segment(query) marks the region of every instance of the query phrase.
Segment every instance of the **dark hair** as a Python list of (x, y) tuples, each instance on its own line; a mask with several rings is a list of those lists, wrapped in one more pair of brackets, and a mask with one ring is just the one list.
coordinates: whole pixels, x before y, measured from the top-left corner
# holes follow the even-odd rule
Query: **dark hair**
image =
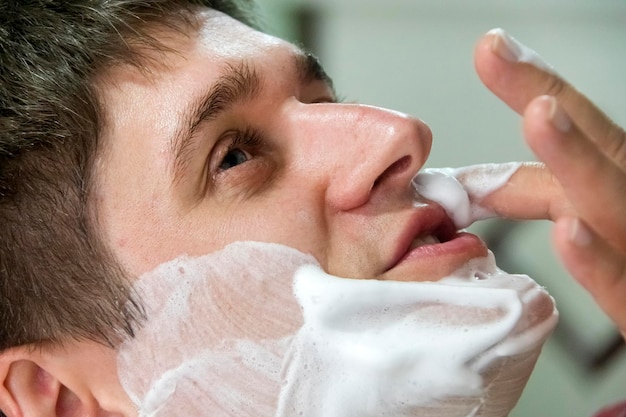
[(194, 7), (207, 6), (226, 13), (252, 26), (250, 1), (151, 0), (0, 0), (0, 324), (0, 351), (15, 346), (45, 342), (60, 342), (68, 338), (86, 338), (114, 346), (125, 335), (132, 335), (134, 325), (142, 316), (141, 306), (132, 293), (130, 281), (101, 238), (90, 202), (92, 164), (100, 145), (98, 141), (103, 121), (102, 110), (94, 83), (95, 77), (117, 64), (143, 65), (142, 50), (162, 47), (150, 34), (161, 26), (175, 28), (192, 22)]

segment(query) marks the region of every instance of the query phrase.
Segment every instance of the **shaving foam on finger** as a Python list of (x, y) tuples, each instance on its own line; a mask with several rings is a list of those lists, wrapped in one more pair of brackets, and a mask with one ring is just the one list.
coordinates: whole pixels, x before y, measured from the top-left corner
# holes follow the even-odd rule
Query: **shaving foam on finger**
[(521, 62), (530, 64), (551, 74), (557, 74), (553, 67), (544, 60), (537, 52), (520, 42), (501, 28), (494, 28), (487, 33), (498, 37), (505, 47), (506, 48), (498, 48), (500, 55), (511, 62)]
[(432, 168), (423, 170), (412, 180), (412, 186), (419, 195), (425, 198), (436, 202), (443, 206), (447, 213), (458, 228), (465, 228), (478, 220), (494, 217), (496, 213), (482, 206), (481, 201), (490, 194), (505, 185), (514, 173), (523, 165), (519, 161), (501, 164), (481, 164), (458, 168)]

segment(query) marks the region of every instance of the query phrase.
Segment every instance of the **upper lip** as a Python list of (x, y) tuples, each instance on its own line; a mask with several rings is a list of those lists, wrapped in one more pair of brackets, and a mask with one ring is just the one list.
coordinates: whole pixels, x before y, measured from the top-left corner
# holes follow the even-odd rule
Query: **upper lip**
[(442, 243), (449, 241), (456, 235), (457, 231), (451, 219), (445, 212), (441, 206), (432, 203), (420, 207), (413, 213), (399, 235), (395, 240), (393, 255), (386, 271), (391, 269), (397, 265), (410, 249), (412, 242), (417, 238), (424, 237), (430, 235), (434, 236)]

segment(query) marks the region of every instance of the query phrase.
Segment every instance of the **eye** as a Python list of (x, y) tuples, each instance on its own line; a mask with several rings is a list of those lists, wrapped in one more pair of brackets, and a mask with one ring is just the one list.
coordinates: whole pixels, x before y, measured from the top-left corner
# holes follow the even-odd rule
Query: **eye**
[(232, 132), (222, 141), (223, 144), (217, 154), (218, 155), (216, 167), (217, 172), (222, 172), (234, 168), (247, 162), (254, 158), (263, 141), (260, 135), (255, 131), (251, 129), (246, 129), (242, 131), (239, 130)]
[(219, 166), (219, 170), (224, 171), (244, 163), (250, 159), (250, 155), (241, 149), (235, 148), (229, 150), (222, 160)]

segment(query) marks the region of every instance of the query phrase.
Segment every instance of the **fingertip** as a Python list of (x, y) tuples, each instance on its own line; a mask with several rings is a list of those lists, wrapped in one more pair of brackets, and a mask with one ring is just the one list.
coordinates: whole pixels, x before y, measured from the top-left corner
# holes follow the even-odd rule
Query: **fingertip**
[(563, 108), (558, 102), (556, 98), (552, 96), (543, 96), (542, 98), (548, 101), (549, 110), (548, 113), (548, 120), (555, 129), (561, 133), (565, 134), (569, 133), (572, 129), (573, 123), (569, 116)]
[(481, 36), (476, 43), (474, 50), (474, 66), (481, 81), (491, 90), (497, 86), (497, 82), (502, 71), (503, 65), (506, 65), (494, 53), (493, 46), (496, 35), (492, 30)]
[(513, 219), (555, 219), (572, 212), (572, 207), (564, 197), (562, 187), (545, 165), (538, 162), (526, 162), (517, 164), (517, 168), (504, 185), (490, 193), (480, 200), (481, 206), (492, 211), (501, 217)]
[(616, 252), (596, 235), (592, 233), (593, 238), (586, 246), (582, 247), (575, 243), (564, 244), (559, 251), (569, 272), (593, 297), (602, 310), (610, 317), (624, 335), (626, 331), (626, 306), (623, 301), (626, 297), (626, 261), (621, 253)]
[[(531, 100), (523, 113), (523, 131), (526, 142), (537, 158), (548, 166), (578, 210), (585, 213), (585, 218), (592, 219), (595, 229), (602, 234), (610, 236), (611, 227), (603, 218), (610, 219), (610, 216), (602, 216), (596, 220), (599, 206), (611, 213), (614, 202), (622, 193), (613, 191), (612, 185), (623, 183), (623, 173), (617, 169), (595, 143), (582, 132), (555, 96), (543, 95)], [(597, 178), (602, 178), (611, 192), (605, 192), (596, 188)], [(618, 215), (615, 219), (624, 218)]]
[(546, 95), (541, 95), (530, 101), (523, 113), (523, 129), (526, 142), (538, 158), (544, 162), (550, 161), (552, 156), (559, 156), (552, 154), (561, 152), (561, 141), (564, 140), (573, 128), (573, 124), (569, 116), (558, 102), (554, 96)]
[(593, 232), (579, 219), (575, 217), (562, 217), (555, 222), (553, 233), (553, 241), (557, 252), (563, 264), (573, 277), (584, 287), (588, 290), (591, 290), (591, 283), (588, 278), (592, 276), (592, 271), (589, 270), (592, 259), (588, 259), (590, 253), (589, 249), (593, 243)]
[(568, 218), (567, 221), (567, 238), (569, 242), (578, 248), (583, 249), (588, 247), (592, 244), (593, 238), (593, 234), (589, 228), (578, 218)]
[(491, 68), (495, 65), (505, 65), (518, 63), (520, 61), (524, 47), (512, 37), (502, 28), (495, 28), (490, 30), (480, 37), (475, 48), (475, 57), (478, 63), (489, 63)]
[(499, 64), (505, 66), (517, 64), (529, 64), (544, 73), (556, 75), (553, 67), (549, 64), (535, 51), (522, 43), (501, 28), (494, 28), (489, 31), (478, 40), (475, 52), (475, 57), (479, 74), (485, 69), (482, 65), (485, 61), (490, 64), (489, 68)]
[(563, 217), (556, 222), (553, 234), (553, 239), (556, 250), (564, 265), (572, 277), (592, 295), (598, 304), (621, 329), (626, 329), (626, 308), (623, 302), (626, 296), (626, 262), (621, 254), (617, 252), (594, 232), (585, 222), (576, 217)]
[(505, 30), (497, 28), (489, 31), (477, 41), (474, 53), (474, 65), (479, 77), (486, 87), (516, 112), (522, 114), (529, 101), (541, 92), (546, 77), (552, 77), (553, 71), (533, 50), (527, 47), (508, 34)]

